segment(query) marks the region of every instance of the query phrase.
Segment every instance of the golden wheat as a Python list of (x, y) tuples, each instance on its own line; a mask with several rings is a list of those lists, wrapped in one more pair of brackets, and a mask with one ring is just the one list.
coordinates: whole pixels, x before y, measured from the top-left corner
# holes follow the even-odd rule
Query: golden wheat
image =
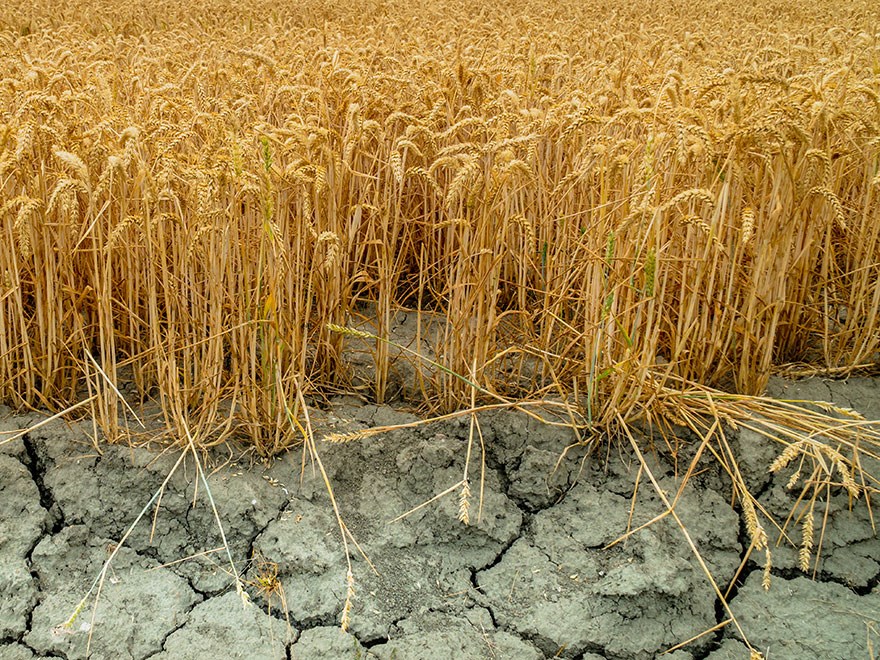
[[(443, 369), (404, 390), (424, 392), (427, 406), (451, 409), (469, 405), (473, 388), (512, 397), (577, 395), (593, 425), (660, 415), (687, 422), (687, 412), (656, 400), (656, 387), (691, 381), (757, 395), (779, 362), (797, 362), (839, 373), (880, 360), (880, 320), (869, 308), (880, 296), (880, 241), (877, 187), (878, 97), (876, 10), (872, 3), (820, 1), (769, 16), (762, 5), (723, 1), (686, 10), (694, 29), (682, 35), (680, 11), (637, 0), (610, 17), (594, 1), (533, 2), (525, 24), (517, 7), (489, 0), (417, 6), (393, 0), (379, 13), (371, 0), (278, 7), (267, 0), (212, 0), (199, 20), (181, 0), (158, 0), (146, 8), (110, 3), (11, 0), (0, 11), (0, 269), (16, 286), (0, 299), (0, 397), (16, 405), (67, 405), (89, 378), (81, 347), (90, 346), (110, 377), (125, 363), (143, 395), (181, 396), (194, 427), (237, 429), (266, 454), (300, 440), (285, 422), (280, 392), (299, 384), (319, 391), (349, 386), (344, 337), (326, 325), (344, 326), (372, 308), (377, 335), (388, 341), (395, 309), (417, 306), (446, 321), (431, 348)], [(400, 389), (389, 345), (376, 342), (373, 396), (380, 401)], [(852, 490), (852, 465), (843, 457), (830, 461), (843, 486)], [(221, 399), (237, 399), (234, 424), (217, 425)], [(849, 310), (845, 323), (827, 322), (840, 307)]]

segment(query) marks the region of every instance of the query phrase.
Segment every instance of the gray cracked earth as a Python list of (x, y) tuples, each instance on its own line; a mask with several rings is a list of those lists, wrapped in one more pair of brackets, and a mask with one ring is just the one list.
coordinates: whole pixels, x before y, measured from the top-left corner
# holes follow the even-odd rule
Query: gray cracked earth
[[(58, 627), (71, 615), (121, 537), (168, 475), (178, 456), (119, 446), (103, 447), (99, 456), (86, 433), (92, 427), (53, 422), (0, 449), (0, 660), (65, 659), (329, 658), (430, 659), (652, 658), (685, 641), (698, 638), (666, 656), (672, 660), (749, 658), (748, 651), (733, 625), (713, 629), (728, 617), (677, 525), (668, 516), (606, 549), (627, 530), (652, 520), (665, 509), (644, 475), (633, 498), (639, 462), (621, 445), (600, 460), (574, 447), (554, 471), (561, 452), (574, 441), (568, 431), (540, 424), (521, 413), (495, 411), (478, 416), (487, 455), (480, 511), (479, 454), (471, 469), (471, 525), (459, 523), (458, 490), (394, 523), (388, 522), (462, 480), (470, 421), (454, 420), (341, 445), (322, 443), (319, 449), (344, 520), (377, 572), (352, 549), (355, 596), (348, 633), (339, 628), (346, 591), (347, 565), (339, 531), (321, 476), (295, 452), (269, 466), (229, 462), (214, 469), (208, 481), (234, 559), (253, 601), (247, 607), (235, 591), (214, 516), (190, 461), (174, 474), (163, 493), (158, 512), (151, 508), (111, 563), (95, 609), (92, 600), (68, 629)], [(729, 603), (752, 644), (772, 660), (814, 658), (869, 658), (880, 649), (880, 546), (866, 507), (833, 493), (828, 502), (826, 536), (815, 582), (797, 571), (797, 548), (775, 546), (773, 584), (768, 592), (761, 587), (761, 567), (746, 557), (745, 533), (718, 467), (708, 463), (682, 492), (676, 509), (719, 585), (727, 586), (743, 564)], [(742, 470), (764, 508), (782, 521), (794, 503), (783, 476), (766, 472), (779, 447), (754, 433), (742, 430), (735, 438)], [(832, 400), (880, 420), (880, 383), (865, 378), (836, 383), (817, 380), (797, 382), (774, 381), (770, 393), (791, 398)], [(415, 419), (405, 414), (343, 398), (327, 414), (326, 423), (348, 431)], [(649, 453), (647, 459), (665, 492), (675, 494), (680, 483), (671, 464)], [(7, 410), (0, 420), (0, 434), (34, 425), (37, 416), (16, 417)], [(276, 573), (283, 588), (266, 597), (257, 582)]]

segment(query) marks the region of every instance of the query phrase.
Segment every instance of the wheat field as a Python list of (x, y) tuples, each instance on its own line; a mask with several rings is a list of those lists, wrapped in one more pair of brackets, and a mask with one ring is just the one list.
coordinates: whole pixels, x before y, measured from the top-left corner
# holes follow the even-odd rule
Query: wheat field
[[(773, 370), (787, 367), (842, 375), (880, 360), (880, 18), (875, 2), (757, 0), (666, 3), (550, 0), (415, 2), (383, 1), (273, 3), (266, 0), (8, 1), (0, 11), (0, 398), (16, 407), (64, 408), (88, 396), (110, 440), (119, 433), (124, 404), (114, 388), (130, 380), (140, 395), (158, 400), (171, 427), (184, 421), (205, 447), (236, 434), (269, 456), (301, 440), (294, 401), (352, 387), (343, 329), (369, 320), (374, 334), (387, 340), (395, 313), (408, 309), (445, 320), (431, 347), (437, 368), (415, 385), (422, 406), (447, 412), (485, 400), (550, 399), (572, 403), (590, 426), (682, 415), (679, 393), (696, 386), (745, 395), (761, 394)], [(380, 402), (393, 395), (392, 344), (373, 344), (371, 397)]]

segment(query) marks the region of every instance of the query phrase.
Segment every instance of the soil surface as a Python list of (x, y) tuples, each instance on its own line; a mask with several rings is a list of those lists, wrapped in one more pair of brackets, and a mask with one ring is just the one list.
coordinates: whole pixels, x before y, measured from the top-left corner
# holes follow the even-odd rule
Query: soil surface
[[(296, 452), (267, 465), (217, 455), (207, 482), (237, 568), (252, 599), (248, 606), (236, 592), (215, 515), (189, 457), (164, 488), (158, 510), (150, 507), (108, 569), (95, 610), (91, 599), (70, 627), (63, 628), (127, 528), (148, 505), (179, 457), (179, 451), (162, 454), (121, 446), (93, 447), (90, 424), (50, 423), (0, 447), (0, 659), (47, 658), (79, 659), (323, 658), (433, 659), (652, 658), (695, 637), (666, 658), (748, 659), (749, 653), (734, 625), (716, 626), (729, 618), (681, 530), (669, 515), (606, 549), (617, 538), (662, 514), (664, 506), (626, 443), (608, 443), (607, 451), (587, 457), (576, 443), (570, 430), (540, 423), (521, 412), (493, 411), (479, 414), (470, 467), (469, 525), (460, 522), (460, 487), (397, 522), (388, 522), (462, 481), (472, 423), (468, 417), (341, 444), (320, 443), (319, 451), (345, 523), (372, 563), (375, 572), (349, 541), (355, 590), (349, 632), (339, 630), (346, 596), (346, 553), (324, 481), (314, 465)], [(870, 658), (880, 650), (880, 545), (866, 506), (836, 491), (816, 509), (827, 525), (815, 580), (797, 570), (797, 548), (786, 542), (774, 547), (771, 590), (762, 589), (763, 552), (747, 558), (748, 540), (739, 512), (730, 505), (730, 487), (718, 465), (707, 459), (680, 494), (676, 510), (722, 591), (740, 573), (730, 593), (731, 608), (752, 644), (771, 660)], [(730, 434), (745, 477), (765, 509), (783, 523), (797, 496), (785, 488), (791, 470), (772, 476), (767, 469), (781, 446), (749, 430)], [(847, 381), (773, 381), (770, 393), (787, 398), (833, 401), (880, 420), (880, 382), (854, 378)], [(322, 432), (355, 430), (415, 420), (412, 415), (342, 397), (323, 413)], [(677, 465), (667, 452), (649, 450), (661, 437), (638, 439), (650, 469), (670, 498), (676, 494), (694, 444), (681, 446)], [(41, 418), (6, 412), (0, 418), (0, 434), (34, 426)], [(484, 465), (480, 459), (480, 434), (487, 452)]]

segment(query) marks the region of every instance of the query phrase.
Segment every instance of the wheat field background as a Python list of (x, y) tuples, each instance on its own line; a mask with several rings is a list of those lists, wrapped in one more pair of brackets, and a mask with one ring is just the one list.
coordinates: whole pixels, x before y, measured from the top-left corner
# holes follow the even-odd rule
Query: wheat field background
[[(697, 385), (745, 395), (761, 393), (772, 370), (785, 366), (841, 375), (877, 364), (880, 347), (880, 18), (872, 1), (614, 3), (589, 1), (275, 3), (261, 0), (12, 2), (0, 11), (0, 398), (17, 407), (64, 408), (88, 396), (107, 438), (118, 437), (123, 404), (113, 387), (125, 379), (160, 402), (169, 426), (185, 423), (205, 446), (237, 434), (268, 456), (302, 439), (290, 401), (350, 386), (351, 371), (343, 356), (346, 334), (334, 331), (370, 316), (376, 335), (384, 339), (397, 309), (417, 310), (445, 319), (431, 352), (441, 368), (417, 384), (423, 406), (446, 411), (483, 401), (547, 398), (572, 403), (590, 426), (667, 417), (687, 423), (687, 401), (677, 394)], [(389, 346), (377, 341), (372, 398), (389, 397)]]

